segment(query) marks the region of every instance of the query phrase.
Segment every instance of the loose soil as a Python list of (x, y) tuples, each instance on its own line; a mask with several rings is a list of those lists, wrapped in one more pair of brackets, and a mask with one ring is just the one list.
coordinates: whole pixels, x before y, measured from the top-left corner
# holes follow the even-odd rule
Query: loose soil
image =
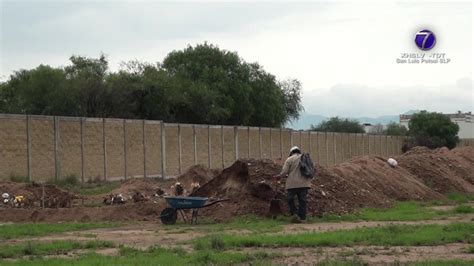
[(78, 198), (78, 196), (71, 192), (66, 190), (61, 189), (54, 185), (50, 184), (28, 183), (19, 183), (7, 181), (2, 181), (4, 182), (0, 182), (0, 194), (7, 193), (11, 196), (24, 196), (26, 202), (25, 204), (27, 208), (41, 207), (44, 200), (44, 206), (53, 208), (62, 207), (70, 207), (73, 200)]
[[(77, 195), (52, 185), (45, 185), (45, 194), (59, 202), (74, 200), (71, 208), (62, 208), (70, 205), (60, 204), (45, 207), (56, 207), (41, 209), (37, 202), (41, 199), (42, 187), (36, 184), (22, 184), (5, 181), (0, 182), (0, 193), (7, 192), (13, 195), (24, 195), (36, 202), (29, 208), (0, 208), (0, 221), (24, 222), (29, 221), (82, 221), (103, 220), (108, 221), (149, 220), (158, 221), (160, 211), (166, 207), (165, 199), (153, 195), (160, 189), (167, 195), (173, 195), (172, 187), (177, 181), (181, 183), (187, 192), (191, 191), (191, 183), (198, 182), (201, 187), (189, 195), (208, 197), (212, 200), (225, 198), (230, 200), (200, 210), (200, 215), (218, 221), (228, 220), (243, 215), (267, 216), (271, 199), (281, 199), (283, 211), (287, 212), (284, 182), (274, 183), (271, 176), (279, 173), (282, 167), (282, 161), (245, 159), (236, 161), (233, 165), (221, 171), (210, 170), (201, 165), (193, 166), (176, 179), (136, 178), (125, 180), (112, 194), (123, 194), (127, 201), (126, 205), (114, 206), (101, 206), (102, 199), (107, 195), (84, 196), (82, 201)], [(342, 214), (355, 211), (362, 207), (389, 207), (396, 201), (415, 200), (427, 201), (445, 199), (442, 193), (455, 191), (462, 193), (474, 193), (474, 147), (457, 148), (453, 150), (441, 149), (432, 150), (416, 147), (407, 153), (395, 158), (398, 162), (398, 167), (391, 167), (386, 162), (388, 158), (376, 156), (361, 156), (340, 164), (327, 168), (316, 165), (317, 173), (309, 193), (308, 202), (309, 214), (316, 217), (325, 214)], [(134, 203), (130, 198), (136, 192), (142, 193), (146, 198), (145, 202)]]
[(415, 147), (403, 155), (396, 158), (400, 166), (404, 168), (435, 191), (443, 193), (451, 192), (474, 193), (474, 147), (467, 147), (457, 148), (451, 151), (445, 147), (433, 150), (423, 147)]

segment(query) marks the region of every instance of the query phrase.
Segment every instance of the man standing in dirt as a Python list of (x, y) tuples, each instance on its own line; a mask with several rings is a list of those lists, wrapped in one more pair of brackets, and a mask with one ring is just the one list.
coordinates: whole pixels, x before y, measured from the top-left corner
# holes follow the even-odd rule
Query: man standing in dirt
[[(287, 192), (288, 203), (291, 215), (293, 215), (293, 222), (299, 222), (306, 221), (307, 205), (307, 199), (308, 191), (311, 186), (311, 179), (306, 178), (301, 174), (300, 167), (301, 151), (299, 147), (295, 146), (290, 149), (289, 156), (285, 162), (282, 170), (280, 174), (275, 177), (278, 178), (287, 177), (286, 181), (285, 188)], [(296, 195), (298, 199), (298, 208), (296, 208), (294, 199)]]

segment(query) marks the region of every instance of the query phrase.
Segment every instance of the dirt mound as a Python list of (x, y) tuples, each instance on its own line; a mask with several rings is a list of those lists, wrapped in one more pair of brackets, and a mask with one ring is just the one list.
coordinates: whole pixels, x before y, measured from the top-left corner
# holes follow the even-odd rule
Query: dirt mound
[(177, 181), (180, 182), (186, 191), (192, 191), (191, 183), (198, 183), (201, 185), (205, 184), (215, 176), (219, 174), (219, 170), (213, 170), (206, 167), (202, 165), (194, 165), (189, 168), (182, 174), (178, 176), (177, 177)]
[[(380, 157), (373, 157), (366, 156), (360, 157), (353, 160), (330, 167), (329, 171), (334, 173), (339, 176), (344, 178), (346, 182), (356, 185), (355, 193), (362, 191), (369, 191), (371, 197), (379, 198), (386, 201), (395, 200), (429, 200), (438, 199), (443, 196), (433, 191), (408, 171), (401, 167), (392, 167), (388, 165), (386, 158)], [(351, 200), (357, 200), (358, 196), (354, 195)]]
[(112, 192), (106, 194), (123, 194), (124, 197), (128, 198), (137, 192), (139, 192), (148, 197), (152, 197), (159, 190), (157, 189), (162, 189), (167, 194), (171, 193), (170, 187), (176, 182), (176, 179), (167, 179), (165, 180), (157, 178), (133, 178), (123, 181), (119, 188), (114, 189)]
[[(442, 198), (442, 195), (432, 190), (403, 168), (392, 168), (386, 163), (386, 159), (379, 157), (371, 157), (365, 156), (327, 169), (317, 165), (317, 176), (313, 181), (313, 185), (309, 192), (308, 203), (308, 210), (311, 215), (321, 215), (327, 213), (334, 213), (338, 214), (347, 213), (359, 208), (367, 206), (374, 207), (383, 207), (391, 205), (395, 200), (430, 200)], [(272, 176), (279, 173), (282, 166), (269, 160), (240, 160), (235, 163), (199, 189), (192, 195), (209, 197), (212, 199), (229, 198), (230, 202), (204, 210), (206, 214), (220, 220), (224, 220), (238, 215), (253, 214), (262, 216), (267, 215), (270, 201), (274, 196), (282, 201), (284, 209), (286, 209), (286, 192), (284, 188), (284, 181), (277, 183), (272, 182)]]
[(45, 207), (49, 207), (53, 208), (60, 207), (67, 207), (71, 206), (71, 201), (79, 197), (71, 192), (60, 188), (55, 185), (51, 184), (25, 183), (21, 183), (6, 181), (2, 181), (0, 184), (0, 193), (7, 193), (11, 196), (17, 196), (21, 195), (26, 197), (27, 207), (31, 207), (40, 206), (43, 199), (44, 201)]
[(404, 168), (409, 172), (435, 191), (443, 193), (454, 191), (465, 193), (474, 193), (474, 147), (469, 147), (457, 148), (453, 150), (445, 148), (441, 148), (433, 150), (423, 147), (415, 147), (406, 153), (395, 158), (398, 162), (400, 167)]
[[(386, 207), (398, 200), (433, 200), (445, 197), (440, 193), (452, 191), (474, 193), (474, 148), (468, 147), (449, 150), (444, 148), (432, 150), (421, 147), (416, 147), (403, 155), (394, 158), (399, 162), (397, 167), (388, 166), (387, 158), (375, 156), (364, 156), (327, 168), (316, 165), (317, 175), (309, 192), (308, 203), (309, 215), (314, 216), (330, 213), (339, 214), (348, 213), (363, 207)], [(27, 208), (16, 208), (0, 209), (0, 221), (11, 221), (15, 222), (26, 221), (80, 221), (99, 220), (112, 221), (135, 220), (158, 220), (160, 211), (166, 207), (165, 199), (152, 196), (161, 188), (168, 195), (174, 194), (171, 188), (178, 180), (189, 192), (191, 183), (199, 182), (202, 186), (190, 195), (210, 197), (210, 201), (217, 199), (229, 199), (229, 201), (219, 203), (200, 210), (203, 217), (212, 218), (218, 221), (227, 220), (237, 216), (252, 214), (260, 216), (267, 216), (271, 199), (281, 199), (283, 211), (287, 212), (285, 181), (276, 182), (271, 178), (282, 170), (282, 161), (245, 159), (237, 161), (231, 166), (219, 172), (208, 169), (202, 166), (193, 166), (176, 179), (165, 180), (150, 178), (129, 179), (123, 182), (120, 187), (111, 192), (116, 194), (121, 193), (127, 197), (139, 192), (147, 196), (149, 200), (137, 203), (129, 202), (120, 206), (84, 207), (89, 205), (55, 209)], [(0, 182), (0, 192), (7, 192), (14, 195), (23, 195), (38, 202), (42, 196), (42, 186), (37, 184), (24, 184), (9, 182)], [(59, 198), (64, 197), (69, 198), (77, 196), (53, 185), (45, 185), (45, 194)], [(97, 204), (99, 196), (86, 197), (86, 201), (93, 200), (89, 203)]]
[(42, 222), (76, 221), (86, 222), (89, 221), (158, 221), (161, 210), (165, 208), (165, 203), (162, 198), (159, 203), (152, 203), (152, 202), (136, 204), (128, 204), (117, 206), (91, 207), (57, 208), (59, 209), (43, 209), (39, 208), (35, 209), (21, 209), (13, 208), (4, 210), (0, 209), (0, 221), (17, 222), (23, 222), (27, 221)]
[(199, 182), (199, 184), (204, 184), (210, 180), (214, 176), (219, 172), (216, 170), (211, 170), (201, 165), (197, 165), (191, 167), (183, 174), (175, 178), (165, 179), (165, 180), (158, 178), (133, 178), (123, 181), (120, 186), (107, 194), (123, 194), (127, 199), (138, 191), (147, 197), (152, 197), (160, 189), (164, 191), (166, 195), (174, 195), (174, 190), (170, 188), (177, 182), (180, 182), (187, 192), (191, 191), (191, 184), (194, 182)]

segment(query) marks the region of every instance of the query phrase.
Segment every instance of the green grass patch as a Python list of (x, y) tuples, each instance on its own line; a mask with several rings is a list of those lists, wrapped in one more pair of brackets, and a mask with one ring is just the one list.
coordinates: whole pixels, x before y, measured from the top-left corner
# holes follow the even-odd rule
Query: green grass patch
[(73, 189), (76, 193), (87, 196), (94, 195), (98, 195), (105, 194), (109, 193), (120, 186), (120, 181), (111, 181), (113, 182), (92, 183), (84, 183), (82, 187), (78, 187)]
[(474, 245), (470, 245), (467, 251), (469, 253), (474, 254)]
[(53, 180), (49, 181), (49, 183), (56, 185), (64, 189), (68, 189), (78, 194), (86, 196), (104, 194), (109, 193), (113, 190), (119, 187), (121, 183), (120, 181), (105, 181), (89, 182), (81, 184), (80, 179), (74, 175), (70, 175), (65, 177), (58, 180)]
[(0, 239), (7, 239), (30, 236), (42, 236), (53, 233), (59, 233), (71, 231), (75, 231), (99, 228), (116, 227), (120, 225), (119, 223), (97, 222), (92, 222), (90, 223), (56, 223), (52, 224), (48, 223), (38, 223), (10, 224), (6, 224), (0, 225)]
[(460, 205), (456, 207), (453, 211), (455, 213), (459, 214), (463, 214), (474, 213), (474, 208), (468, 205)]
[(42, 255), (50, 255), (63, 254), (70, 251), (80, 249), (90, 249), (107, 248), (114, 247), (114, 243), (107, 241), (90, 241), (86, 242), (64, 241), (55, 241), (46, 243), (32, 242), (28, 242), (20, 244), (14, 245), (0, 245), (0, 258), (16, 258), (29, 255), (41, 256)]
[(456, 192), (449, 192), (451, 193), (447, 193), (446, 196), (449, 200), (459, 203), (466, 203), (470, 201), (474, 201), (474, 194), (463, 194)]
[(29, 183), (29, 179), (28, 176), (15, 175), (11, 175), (9, 179), (11, 180), (9, 181), (20, 183)]
[[(468, 242), (470, 243), (474, 241), (474, 223), (457, 223), (446, 225), (392, 225), (383, 227), (367, 228), (357, 228), (357, 229), (315, 233), (287, 234), (289, 235), (275, 234), (229, 235), (227, 234), (218, 236), (223, 244), (224, 248), (237, 247), (302, 247), (335, 246), (370, 245), (391, 246), (404, 246), (437, 245), (458, 242)], [(194, 240), (194, 245), (197, 250), (212, 250), (213, 246), (211, 240), (211, 235)]]
[(267, 219), (255, 216), (247, 216), (243, 217), (238, 217), (228, 222), (220, 223), (216, 223), (212, 221), (206, 220), (200, 220), (198, 225), (192, 225), (192, 226), (187, 223), (178, 223), (174, 225), (169, 225), (164, 228), (167, 232), (168, 231), (175, 233), (185, 233), (191, 231), (211, 232), (229, 230), (245, 230), (254, 233), (279, 232), (283, 229), (283, 225), (290, 223), (290, 218), (286, 217), (279, 217), (276, 219)]
[[(451, 215), (473, 213), (473, 208), (467, 205), (458, 205), (455, 209), (447, 211), (443, 211), (432, 209), (427, 203), (408, 201), (410, 202), (396, 202), (392, 208), (363, 208), (357, 213), (341, 215), (326, 215), (321, 218), (313, 217), (308, 219), (310, 223), (331, 222), (339, 222), (346, 221), (350, 222), (359, 221), (414, 221), (440, 219)], [(279, 217), (276, 219), (266, 219), (254, 216), (248, 216), (244, 217), (238, 217), (228, 222), (217, 224), (208, 220), (200, 220), (199, 225), (190, 225), (186, 223), (179, 223), (174, 225), (166, 226), (164, 230), (176, 233), (185, 233), (191, 231), (211, 232), (230, 230), (245, 230), (254, 233), (278, 232), (282, 230), (284, 225), (290, 223), (290, 218), (286, 217)]]
[(310, 218), (309, 221), (313, 223), (321, 222), (346, 221), (414, 221), (438, 219), (451, 215), (460, 214), (474, 213), (474, 208), (468, 205), (462, 204), (449, 211), (445, 211), (435, 210), (425, 203), (409, 201), (409, 202), (396, 202), (393, 207), (384, 209), (378, 208), (363, 208), (357, 213), (341, 215), (326, 215), (321, 218)]
[(173, 249), (166, 249), (158, 247), (153, 247), (143, 251), (127, 247), (121, 247), (118, 256), (104, 256), (93, 253), (86, 254), (73, 259), (67, 259), (51, 258), (49, 259), (39, 258), (28, 260), (19, 260), (15, 262), (5, 262), (5, 265), (13, 264), (30, 265), (89, 265), (180, 265), (226, 265), (244, 263), (250, 263), (254, 264), (276, 257), (280, 255), (262, 252), (248, 253), (225, 252), (203, 251), (188, 253), (182, 249), (177, 248)]
[(343, 216), (335, 215), (326, 215), (321, 218), (311, 218), (309, 222), (347, 221), (408, 221), (429, 220), (441, 217), (450, 214), (449, 212), (437, 211), (425, 206), (418, 202), (411, 202), (396, 202), (393, 207), (384, 209), (378, 208), (363, 208), (358, 213), (342, 215)]
[(430, 260), (426, 261), (412, 262), (407, 265), (414, 266), (469, 266), (474, 265), (474, 260), (461, 260), (457, 259), (455, 260)]

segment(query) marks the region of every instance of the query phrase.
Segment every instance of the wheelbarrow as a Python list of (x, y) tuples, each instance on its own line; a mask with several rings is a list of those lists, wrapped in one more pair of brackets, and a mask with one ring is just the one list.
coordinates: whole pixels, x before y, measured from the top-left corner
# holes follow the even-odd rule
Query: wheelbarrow
[[(168, 225), (175, 224), (177, 220), (178, 212), (180, 213), (184, 221), (186, 222), (190, 221), (191, 224), (196, 224), (197, 222), (199, 209), (211, 206), (217, 203), (230, 200), (228, 199), (221, 199), (210, 202), (206, 204), (209, 198), (205, 197), (197, 197), (175, 196), (167, 196), (169, 197), (164, 197), (169, 207), (163, 209), (160, 215), (160, 219), (163, 224)], [(184, 210), (191, 209), (192, 213), (190, 220), (184, 211)]]

